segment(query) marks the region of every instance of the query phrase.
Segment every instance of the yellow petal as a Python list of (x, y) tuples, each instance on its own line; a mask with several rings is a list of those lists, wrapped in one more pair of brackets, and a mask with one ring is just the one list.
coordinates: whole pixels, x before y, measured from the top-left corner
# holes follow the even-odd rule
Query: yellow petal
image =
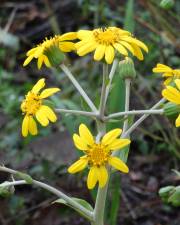
[(134, 56), (136, 56), (139, 60), (143, 60), (144, 58), (141, 50), (137, 45), (133, 44), (131, 44), (134, 50)]
[(47, 126), (49, 123), (49, 121), (46, 115), (45, 115), (43, 110), (41, 110), (42, 106), (41, 107), (38, 111), (37, 111), (35, 115), (36, 117), (36, 118), (42, 126)]
[(81, 124), (79, 127), (79, 130), (80, 138), (83, 139), (84, 142), (91, 146), (92, 145), (94, 144), (94, 140), (93, 136), (85, 124)]
[(117, 43), (113, 45), (119, 52), (119, 53), (124, 55), (127, 56), (128, 54), (127, 50), (126, 50), (124, 46), (123, 48), (123, 45)]
[(176, 120), (176, 127), (180, 127), (180, 113)]
[(88, 149), (88, 147), (86, 143), (86, 141), (85, 143), (83, 139), (78, 136), (80, 135), (74, 134), (73, 136), (73, 140), (76, 147), (80, 150), (84, 151)]
[(45, 54), (44, 56), (44, 62), (45, 64), (48, 68), (52, 66), (51, 65), (47, 56)]
[(162, 74), (162, 77), (172, 77), (173, 75), (172, 71), (170, 74), (170, 72), (166, 72)]
[(171, 80), (172, 82), (172, 77), (167, 78), (164, 82), (164, 84), (166, 87), (169, 83), (170, 85)]
[(88, 30), (82, 30), (78, 31), (77, 35), (79, 39), (83, 40), (84, 39), (88, 38), (92, 36), (93, 32)]
[(37, 135), (38, 131), (37, 130), (37, 126), (35, 120), (34, 121), (33, 117), (29, 117), (29, 127), (28, 125), (29, 129), (29, 132), (33, 135)]
[(111, 46), (107, 46), (105, 50), (105, 59), (108, 64), (111, 64), (113, 62), (115, 53), (114, 50), (115, 49)]
[(81, 158), (73, 164), (68, 168), (68, 172), (72, 174), (76, 173), (82, 170), (87, 166), (88, 162), (87, 158)]
[(180, 93), (176, 88), (169, 86), (167, 86), (166, 89), (165, 88), (162, 92), (163, 97), (172, 102), (176, 104), (180, 104)]
[(26, 137), (28, 134), (29, 120), (30, 116), (28, 116), (26, 115), (23, 120), (22, 125), (22, 136)]
[(99, 184), (100, 188), (102, 188), (106, 185), (108, 178), (108, 174), (107, 170), (105, 166), (102, 166), (98, 168), (98, 176)]
[(95, 42), (91, 42), (89, 43), (88, 43), (84, 45), (80, 48), (78, 49), (77, 53), (79, 56), (83, 56), (95, 50), (97, 45)]
[(42, 114), (46, 116), (48, 120), (52, 122), (56, 122), (57, 118), (55, 114), (52, 109), (48, 106), (44, 105), (42, 105), (40, 109)]
[(48, 97), (54, 94), (59, 91), (61, 90), (58, 88), (48, 88), (44, 90), (43, 90), (41, 94), (40, 93), (40, 98), (43, 99)]
[(77, 33), (75, 32), (69, 32), (67, 33), (66, 33), (58, 37), (59, 42), (60, 41), (71, 40), (77, 39)]
[(26, 55), (28, 56), (32, 55), (36, 52), (37, 48), (37, 47), (30, 49), (27, 53)]
[(38, 57), (38, 59), (37, 64), (39, 70), (41, 68), (44, 61), (44, 55), (42, 55)]
[(122, 130), (117, 128), (115, 129), (114, 129), (110, 131), (104, 135), (101, 142), (103, 143), (101, 144), (108, 145), (110, 144), (121, 134)]
[(113, 150), (117, 150), (121, 149), (130, 144), (131, 141), (128, 139), (117, 139), (115, 140), (109, 145), (108, 146), (109, 149)]
[(132, 43), (138, 46), (144, 50), (144, 51), (148, 52), (148, 48), (144, 43), (137, 39), (127, 36), (125, 37), (120, 38), (123, 39), (123, 40), (128, 42), (131, 43)]
[(125, 47), (134, 55), (134, 50), (131, 45), (127, 42), (123, 41), (118, 42)]
[(98, 180), (98, 168), (96, 167), (91, 167), (88, 175), (87, 182), (88, 189), (93, 189), (95, 186)]
[(75, 44), (75, 47), (77, 50), (82, 47), (89, 42), (85, 40), (81, 41), (80, 41)]
[(106, 47), (105, 45), (98, 45), (95, 51), (94, 56), (94, 60), (98, 61), (102, 59), (104, 56), (105, 51)]
[(76, 45), (72, 42), (60, 42), (59, 45), (60, 50), (63, 52), (70, 52), (76, 49), (75, 46)]
[(33, 86), (32, 91), (33, 93), (38, 94), (38, 93), (45, 85), (45, 79), (43, 78), (41, 79)]
[(163, 64), (158, 63), (156, 66), (156, 67), (153, 68), (153, 72), (156, 73), (166, 73), (164, 72), (168, 73), (172, 73), (173, 69), (172, 71), (172, 67), (171, 69), (170, 67)]
[(179, 90), (180, 90), (180, 79), (176, 79), (175, 82), (176, 85)]
[(26, 66), (27, 65), (31, 62), (34, 57), (32, 56), (28, 56), (30, 57), (26, 57), (28, 58), (24, 61), (23, 66)]
[(139, 59), (141, 62), (144, 58), (144, 57), (141, 50), (138, 46), (133, 46), (134, 50), (134, 56), (138, 57), (136, 58)]
[(108, 161), (108, 163), (116, 169), (121, 171), (125, 173), (128, 173), (129, 171), (128, 167), (127, 166), (123, 161), (116, 157), (113, 157), (111, 156)]

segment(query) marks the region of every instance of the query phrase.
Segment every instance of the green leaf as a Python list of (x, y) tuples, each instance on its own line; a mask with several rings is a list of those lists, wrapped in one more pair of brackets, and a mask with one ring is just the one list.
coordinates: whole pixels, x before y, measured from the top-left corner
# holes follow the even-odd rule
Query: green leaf
[(124, 25), (124, 29), (125, 29), (131, 32), (134, 32), (135, 25), (134, 20), (134, 0), (128, 0), (127, 2), (126, 9), (125, 18)]
[[(72, 199), (76, 202), (78, 203), (85, 208), (90, 211), (93, 212), (93, 209), (91, 205), (86, 201), (82, 199), (72, 197), (71, 199)], [(52, 203), (55, 204), (53, 203), (63, 204), (69, 207), (74, 209), (76, 211), (83, 216), (84, 216), (80, 210), (74, 207), (65, 201), (65, 200), (61, 198), (59, 199), (58, 199)]]
[(33, 180), (31, 176), (25, 173), (19, 172), (17, 172), (16, 175), (27, 182), (28, 184), (32, 184), (33, 182)]

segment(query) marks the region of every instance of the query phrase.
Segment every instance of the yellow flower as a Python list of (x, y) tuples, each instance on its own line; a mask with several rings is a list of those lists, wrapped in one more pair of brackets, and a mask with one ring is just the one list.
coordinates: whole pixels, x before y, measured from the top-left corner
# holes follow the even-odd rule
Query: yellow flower
[(85, 155), (83, 156), (77, 161), (68, 168), (68, 172), (73, 174), (82, 170), (86, 167), (89, 166), (90, 169), (87, 180), (87, 185), (89, 189), (93, 189), (98, 181), (101, 188), (105, 186), (108, 178), (107, 166), (110, 165), (119, 170), (127, 174), (129, 170), (125, 163), (118, 158), (111, 155), (112, 151), (118, 150), (126, 146), (130, 143), (130, 139), (122, 139), (118, 138), (122, 131), (121, 129), (114, 129), (104, 135), (99, 143), (96, 143), (91, 133), (87, 127), (82, 123), (79, 127), (79, 135), (75, 134), (73, 136), (74, 143), (76, 147), (80, 150), (84, 151)]
[[(170, 86), (166, 86), (166, 90), (165, 88), (162, 92), (163, 97), (167, 99), (169, 101), (175, 104), (180, 105), (180, 79), (176, 79), (175, 82), (175, 83), (177, 87), (177, 88)], [(176, 120), (176, 127), (179, 127), (180, 125), (180, 113)]]
[(179, 78), (180, 78), (180, 69), (173, 69), (170, 67), (166, 65), (158, 63), (156, 66), (156, 67), (153, 68), (153, 72), (156, 73), (162, 73), (162, 77), (164, 77), (167, 79), (164, 81), (164, 85), (167, 85), (173, 81), (174, 79)]
[(105, 56), (105, 59), (108, 64), (111, 64), (115, 56), (115, 49), (121, 54), (125, 56), (128, 56), (128, 50), (135, 56), (140, 60), (143, 60), (143, 55), (141, 49), (141, 47), (144, 51), (148, 52), (148, 49), (146, 45), (142, 42), (133, 37), (132, 37), (131, 33), (125, 30), (115, 27), (110, 27), (103, 29), (101, 28), (95, 29), (91, 31), (87, 30), (81, 30), (77, 32), (77, 37), (82, 40), (75, 44), (75, 45), (77, 49), (77, 53), (79, 56), (83, 56), (87, 54), (88, 53), (95, 51), (94, 56), (94, 60), (99, 61)]
[(37, 121), (43, 126), (47, 126), (49, 123), (49, 121), (54, 122), (58, 119), (57, 118), (55, 114), (51, 108), (50, 107), (43, 104), (43, 99), (44, 99), (61, 90), (58, 88), (50, 88), (44, 89), (40, 94), (39, 92), (45, 85), (45, 80), (46, 79), (42, 78), (35, 84), (31, 91), (28, 92), (23, 101), (21, 105), (21, 109), (23, 113), (25, 116), (23, 120), (22, 127), (22, 134), (25, 138), (30, 132), (30, 134), (35, 135), (37, 134), (37, 127), (36, 122), (33, 117), (36, 117)]
[(69, 41), (69, 40), (73, 40), (77, 38), (77, 34), (74, 32), (70, 32), (62, 35), (58, 35), (53, 37), (54, 38), (47, 39), (47, 38), (40, 44), (28, 51), (26, 55), (27, 55), (27, 59), (24, 62), (23, 66), (25, 66), (29, 64), (33, 58), (37, 59), (37, 63), (38, 69), (40, 69), (43, 63), (48, 67), (52, 67), (51, 66), (50, 62), (46, 54), (46, 51), (54, 45), (58, 46), (61, 51), (64, 52), (69, 52), (76, 49), (75, 48), (74, 43)]

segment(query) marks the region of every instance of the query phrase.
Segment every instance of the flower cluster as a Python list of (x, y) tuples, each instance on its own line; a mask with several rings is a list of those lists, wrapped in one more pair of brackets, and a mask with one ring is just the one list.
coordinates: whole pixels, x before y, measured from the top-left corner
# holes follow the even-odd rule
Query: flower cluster
[[(144, 43), (137, 39), (133, 37), (131, 33), (125, 30), (115, 27), (109, 27), (104, 29), (100, 28), (92, 30), (93, 31), (87, 30), (81, 30), (77, 32), (70, 32), (63, 35), (56, 35), (55, 37), (48, 39), (47, 38), (40, 44), (33, 48), (27, 52), (27, 59), (25, 60), (23, 65), (25, 66), (30, 63), (30, 61), (34, 58), (38, 60), (37, 63), (39, 70), (43, 63), (48, 67), (52, 67), (48, 57), (47, 51), (55, 45), (59, 47), (60, 51), (65, 52), (75, 51), (79, 56), (83, 56), (91, 52), (95, 51), (94, 56), (94, 60), (98, 61), (102, 60), (105, 55), (105, 60), (108, 64), (112, 63), (115, 56), (115, 50), (124, 56), (128, 56), (128, 51), (140, 60), (144, 59), (141, 49), (148, 53), (148, 48)], [(76, 43), (72, 42), (77, 39)]]
[[(141, 41), (133, 37), (131, 33), (125, 30), (115, 27), (110, 27), (106, 28), (100, 28), (92, 30), (80, 30), (77, 32), (71, 32), (61, 35), (57, 35), (49, 39), (46, 38), (43, 42), (27, 52), (27, 57), (23, 65), (25, 66), (29, 64), (33, 59), (37, 59), (37, 66), (40, 69), (44, 63), (47, 67), (59, 65), (61, 62), (61, 57), (58, 56), (63, 52), (68, 52), (75, 51), (79, 56), (83, 56), (93, 52), (95, 61), (104, 61), (108, 64), (111, 64), (118, 53), (124, 57), (126, 62), (133, 64), (128, 57), (130, 53), (142, 61), (144, 58), (142, 50), (148, 53), (148, 47)], [(98, 141), (94, 138), (89, 129), (83, 123), (79, 127), (79, 134), (73, 134), (73, 140), (76, 147), (85, 154), (68, 168), (68, 172), (72, 174), (79, 172), (88, 167), (89, 171), (87, 179), (87, 185), (90, 190), (95, 187), (98, 182), (101, 189), (106, 185), (111, 167), (112, 167), (127, 174), (129, 170), (126, 164), (115, 155), (116, 150), (121, 150), (131, 143), (129, 139), (122, 139), (119, 137), (123, 131), (119, 127), (108, 132)], [(45, 78), (39, 80), (27, 94), (21, 105), (21, 109), (24, 115), (22, 126), (22, 134), (25, 138), (28, 134), (35, 135), (38, 133), (36, 121), (37, 121), (43, 126), (47, 126), (51, 122), (55, 122), (57, 118), (54, 112), (49, 106), (45, 105), (44, 99), (61, 90), (58, 88), (49, 88), (45, 89), (40, 93), (41, 89), (45, 87)], [(173, 69), (163, 64), (158, 63), (156, 67), (152, 69), (154, 73), (162, 73), (162, 76), (166, 78), (165, 83), (165, 88), (162, 92), (163, 97), (167, 100), (179, 106), (180, 106), (180, 69)], [(176, 120), (176, 127), (180, 127), (180, 113)], [(130, 73), (132, 76), (132, 71), (126, 70), (126, 77)], [(135, 77), (135, 69), (134, 73), (133, 77)]]

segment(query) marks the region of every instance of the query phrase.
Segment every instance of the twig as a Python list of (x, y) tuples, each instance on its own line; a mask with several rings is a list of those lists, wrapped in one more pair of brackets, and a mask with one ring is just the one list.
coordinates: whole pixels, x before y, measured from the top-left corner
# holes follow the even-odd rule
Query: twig
[[(57, 189), (49, 185), (39, 181), (33, 179), (31, 183), (42, 188), (54, 194), (60, 198), (64, 199), (69, 205), (76, 209), (80, 210), (84, 216), (85, 217), (89, 220), (91, 221), (92, 219), (92, 212), (91, 212), (81, 205), (65, 194)], [(28, 183), (24, 180), (18, 180), (20, 181), (5, 182), (7, 183), (0, 184), (0, 187), (7, 187), (19, 185), (27, 185)], [(9, 173), (15, 175), (19, 174), (18, 173), (18, 171), (14, 170), (11, 169), (3, 166), (0, 166), (0, 171)]]
[[(139, 127), (139, 123), (140, 124), (151, 114), (148, 114), (144, 115), (140, 118), (126, 131), (121, 137), (123, 138), (128, 136), (131, 132), (135, 130), (138, 125)], [(153, 106), (150, 110), (153, 110), (157, 108), (166, 101), (165, 99), (161, 99), (160, 101)]]
[(76, 88), (84, 99), (93, 112), (97, 112), (98, 111), (97, 109), (91, 100), (86, 93), (82, 88), (75, 78), (74, 77), (68, 68), (63, 64), (61, 65), (60, 66), (63, 71), (71, 81)]

